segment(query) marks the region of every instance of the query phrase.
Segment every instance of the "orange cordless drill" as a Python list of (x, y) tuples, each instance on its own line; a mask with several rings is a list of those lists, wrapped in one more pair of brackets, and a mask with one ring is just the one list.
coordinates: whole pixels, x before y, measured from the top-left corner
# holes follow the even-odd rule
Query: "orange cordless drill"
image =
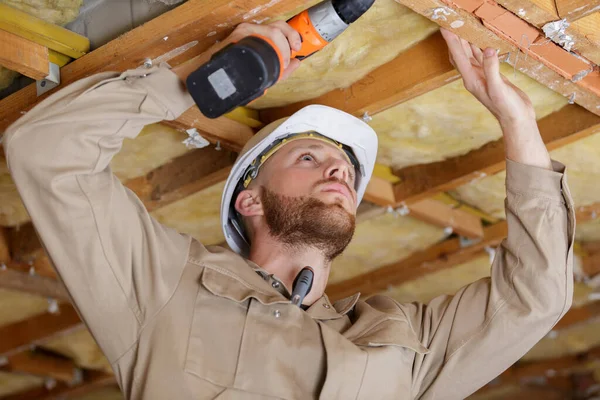
[[(210, 118), (216, 118), (236, 108), (247, 104), (264, 94), (268, 88), (275, 84), (282, 77), (284, 61), (283, 57), (274, 44), (268, 38), (252, 35), (230, 44), (214, 54), (208, 62), (189, 75), (186, 81), (187, 89), (203, 114)], [(302, 45), (300, 51), (292, 51), (291, 57), (301, 59), (308, 57), (324, 47), (343, 32), (348, 26), (366, 12), (375, 0), (326, 0), (304, 11), (287, 21), (301, 35)]]

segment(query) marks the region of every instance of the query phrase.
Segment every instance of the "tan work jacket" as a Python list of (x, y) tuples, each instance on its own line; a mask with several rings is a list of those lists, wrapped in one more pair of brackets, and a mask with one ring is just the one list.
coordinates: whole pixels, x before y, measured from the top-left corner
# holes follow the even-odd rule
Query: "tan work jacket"
[(456, 295), (439, 297), (427, 304), (402, 304), (381, 295), (360, 301), (358, 294), (332, 304), (325, 295), (306, 311), (291, 305), (282, 284), (254, 264), (225, 249), (206, 246), (159, 223), (150, 216), (139, 199), (110, 172), (109, 163), (126, 138), (134, 138), (144, 125), (175, 118), (194, 103), (177, 78), (169, 69), (133, 70), (122, 74), (104, 73), (83, 79), (50, 96), (7, 130), (5, 145), (9, 167), (24, 202), (48, 252), (81, 315), (110, 362), (126, 398), (147, 400), (220, 399), (462, 399), (484, 385), (520, 358), (551, 329), (570, 307), (572, 295), (572, 254), (574, 215), (563, 166), (555, 162), (553, 172), (507, 161), (507, 212), (509, 235), (499, 249), (489, 277), (462, 288)]

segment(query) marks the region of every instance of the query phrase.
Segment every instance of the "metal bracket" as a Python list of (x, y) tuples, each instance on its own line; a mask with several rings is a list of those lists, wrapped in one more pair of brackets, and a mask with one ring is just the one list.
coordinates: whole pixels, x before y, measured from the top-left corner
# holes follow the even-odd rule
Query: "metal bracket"
[(56, 63), (49, 62), (49, 73), (47, 77), (41, 80), (36, 81), (37, 96), (40, 96), (48, 91), (57, 87), (60, 83), (60, 68)]

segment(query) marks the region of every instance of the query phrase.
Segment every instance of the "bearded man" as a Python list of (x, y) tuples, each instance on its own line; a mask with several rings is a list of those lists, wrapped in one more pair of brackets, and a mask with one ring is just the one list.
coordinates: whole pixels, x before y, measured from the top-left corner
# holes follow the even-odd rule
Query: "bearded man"
[[(126, 138), (134, 138), (145, 125), (177, 117), (194, 104), (178, 75), (166, 67), (94, 75), (72, 84), (50, 96), (9, 128), (4, 143), (12, 176), (49, 255), (81, 315), (112, 366), (121, 389), (127, 399), (417, 399), (463, 399), (513, 364), (547, 333), (570, 307), (572, 294), (572, 255), (574, 216), (563, 165), (551, 161), (540, 136), (529, 98), (501, 76), (495, 49), (482, 51), (444, 30), (453, 61), (470, 92), (493, 113), (502, 127), (506, 149), (508, 237), (497, 250), (490, 277), (471, 283), (452, 296), (441, 296), (428, 303), (399, 303), (383, 295), (361, 300), (358, 294), (332, 304), (324, 293), (332, 262), (352, 240), (356, 211), (372, 172), (376, 157), (377, 135), (366, 123), (344, 112), (320, 105), (310, 105), (284, 120), (275, 122), (258, 132), (242, 150), (227, 181), (221, 207), (222, 227), (230, 249), (208, 246), (164, 226), (151, 217), (139, 199), (110, 172), (109, 163)], [(266, 26), (241, 24), (225, 44), (250, 34), (267, 36), (287, 58), (301, 46), (299, 34), (282, 21)], [(297, 304), (291, 300), (296, 280), (309, 267), (309, 271)], [(298, 60), (288, 61), (286, 75), (298, 67)]]

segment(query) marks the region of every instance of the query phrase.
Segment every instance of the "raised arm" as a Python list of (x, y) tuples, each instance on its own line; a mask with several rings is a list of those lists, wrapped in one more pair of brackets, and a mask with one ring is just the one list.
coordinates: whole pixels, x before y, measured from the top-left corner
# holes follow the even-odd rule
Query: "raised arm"
[(186, 259), (190, 239), (157, 223), (148, 213), (139, 199), (112, 174), (109, 165), (112, 158), (120, 149), (124, 138), (135, 138), (144, 126), (165, 119), (174, 119), (193, 104), (176, 75), (164, 68), (132, 70), (123, 74), (104, 73), (81, 80), (59, 91), (36, 106), (7, 130), (4, 141), (8, 165), (21, 197), (44, 246), (77, 307), (111, 363), (136, 340), (139, 328), (163, 305), (175, 288)]
[(455, 66), (461, 72), (466, 87), (494, 114), (501, 124), (506, 144), (507, 169), (506, 186), (506, 208), (508, 236), (498, 249), (491, 271), (491, 277), (477, 281), (461, 289), (453, 296), (442, 296), (425, 305), (417, 304), (399, 305), (412, 321), (422, 341), (431, 351), (427, 354), (416, 356), (413, 373), (413, 397), (424, 399), (463, 399), (493, 379), (519, 359), (535, 344), (546, 335), (571, 306), (573, 285), (572, 266), (575, 220), (572, 201), (567, 186), (564, 166), (551, 160), (539, 134), (533, 109), (526, 95), (500, 75), (497, 53), (492, 49), (479, 50), (447, 31), (443, 31)]

